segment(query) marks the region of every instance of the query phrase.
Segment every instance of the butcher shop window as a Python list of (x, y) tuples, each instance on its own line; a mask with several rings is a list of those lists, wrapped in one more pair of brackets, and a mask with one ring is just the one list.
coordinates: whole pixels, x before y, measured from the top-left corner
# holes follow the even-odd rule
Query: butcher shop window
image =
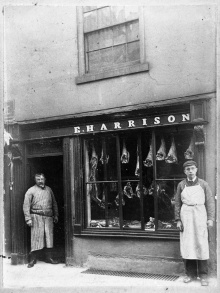
[[(81, 19), (78, 23), (79, 61), (79, 65), (80, 75), (87, 75), (94, 74), (96, 79), (112, 77), (112, 75), (118, 75), (129, 74), (129, 68), (135, 72), (140, 71), (147, 70), (148, 67), (144, 59), (144, 41), (143, 30), (140, 30), (140, 26), (143, 26), (143, 19), (141, 7), (135, 6), (87, 6), (78, 8), (78, 14), (81, 15)], [(126, 72), (121, 68), (127, 66)], [(79, 30), (83, 37), (83, 39), (79, 34)], [(111, 75), (105, 73), (111, 71)], [(141, 62), (143, 66), (140, 66)]]
[(86, 228), (123, 230), (150, 231), (164, 230), (169, 231), (176, 230), (176, 224), (174, 220), (174, 197), (178, 183), (185, 177), (182, 168), (182, 164), (188, 159), (193, 158), (194, 154), (192, 131), (186, 130), (172, 132), (168, 129), (163, 129), (163, 131), (133, 131), (116, 134), (109, 134), (104, 136), (96, 135), (84, 141), (85, 184), (86, 220)]

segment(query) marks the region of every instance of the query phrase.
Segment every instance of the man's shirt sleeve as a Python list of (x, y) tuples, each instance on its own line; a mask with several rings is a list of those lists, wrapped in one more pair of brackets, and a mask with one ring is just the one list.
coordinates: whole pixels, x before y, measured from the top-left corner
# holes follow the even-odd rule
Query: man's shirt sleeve
[(28, 190), (25, 195), (23, 206), (23, 210), (25, 219), (26, 222), (30, 220), (31, 220), (30, 212), (32, 200), (33, 195), (31, 189), (28, 189)]
[(210, 188), (207, 182), (204, 181), (205, 200), (205, 204), (207, 213), (207, 219), (210, 220), (214, 221), (215, 219), (215, 201), (214, 196), (213, 196)]
[(57, 203), (54, 195), (52, 189), (50, 190), (51, 192), (52, 200), (53, 212), (53, 216), (54, 216), (58, 217), (59, 215)]
[(182, 191), (181, 182), (180, 182), (177, 187), (177, 190), (175, 196), (175, 218), (176, 222), (178, 220), (180, 220), (180, 212), (182, 204), (181, 199), (181, 193)]

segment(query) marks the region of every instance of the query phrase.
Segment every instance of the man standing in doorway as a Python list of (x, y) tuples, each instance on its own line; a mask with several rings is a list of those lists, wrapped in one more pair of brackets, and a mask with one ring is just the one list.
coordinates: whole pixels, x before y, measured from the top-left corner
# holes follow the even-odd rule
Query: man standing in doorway
[(31, 246), (30, 259), (28, 264), (28, 268), (33, 267), (37, 260), (38, 253), (45, 247), (46, 258), (46, 262), (53, 264), (59, 263), (52, 258), (53, 238), (53, 223), (58, 223), (58, 210), (57, 203), (51, 188), (45, 185), (46, 177), (42, 174), (35, 174), (35, 180), (36, 184), (32, 187), (27, 190), (24, 201), (23, 208), (26, 223), (31, 229)]
[(177, 191), (175, 198), (175, 218), (177, 222), (177, 227), (180, 231), (180, 247), (181, 255), (184, 260), (186, 276), (183, 282), (188, 283), (199, 276), (201, 281), (201, 286), (208, 286), (208, 281), (207, 277), (208, 273), (208, 262), (209, 256), (208, 229), (212, 228), (215, 217), (215, 202), (211, 192), (211, 190), (207, 182), (197, 177), (197, 165), (195, 161), (188, 161), (183, 164), (184, 173), (186, 174), (187, 178), (178, 184)]

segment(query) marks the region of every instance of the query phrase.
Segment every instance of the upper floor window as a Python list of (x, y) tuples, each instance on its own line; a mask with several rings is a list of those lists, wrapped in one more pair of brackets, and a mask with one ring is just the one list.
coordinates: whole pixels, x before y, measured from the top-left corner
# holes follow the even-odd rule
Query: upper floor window
[(140, 50), (139, 27), (138, 6), (129, 6), (125, 7), (121, 6), (106, 6), (93, 9), (85, 7), (83, 15), (84, 17), (84, 36), (85, 44), (86, 66), (86, 73), (95, 72), (101, 70), (105, 70), (122, 64), (134, 62), (140, 62)]
[[(79, 76), (77, 79), (77, 83), (123, 75), (136, 72), (149, 70), (145, 60), (144, 43), (143, 12), (141, 8), (137, 6), (86, 6), (84, 7), (78, 8), (78, 21), (79, 65)], [(93, 75), (93, 78), (89, 77), (89, 75)]]

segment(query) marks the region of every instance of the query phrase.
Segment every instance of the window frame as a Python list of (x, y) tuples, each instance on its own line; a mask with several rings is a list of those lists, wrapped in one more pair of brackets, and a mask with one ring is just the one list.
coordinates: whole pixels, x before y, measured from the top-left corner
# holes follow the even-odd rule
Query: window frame
[[(159, 209), (158, 200), (156, 194), (156, 186), (157, 182), (161, 181), (171, 180), (174, 182), (178, 183), (186, 177), (167, 179), (169, 178), (162, 179), (157, 176), (156, 157), (156, 135), (161, 132), (164, 133), (164, 127), (157, 127), (151, 128), (151, 130), (153, 149), (153, 173), (154, 195), (154, 204), (155, 226), (155, 231), (148, 231), (144, 229), (145, 225), (143, 209), (143, 200), (144, 198), (142, 186), (143, 186), (142, 169), (142, 162), (143, 160), (141, 146), (141, 137), (143, 130), (140, 129), (136, 131), (138, 140), (137, 139), (138, 147), (140, 175), (139, 179), (141, 192), (140, 200), (141, 228), (139, 229), (123, 229), (123, 222), (122, 199), (122, 194), (123, 192), (121, 174), (121, 168), (120, 133), (115, 133), (116, 140), (117, 160), (117, 170), (118, 174), (117, 177), (119, 196), (119, 225), (118, 229), (108, 227), (100, 229), (92, 227), (88, 227), (88, 221), (86, 213), (84, 214), (85, 216), (82, 228), (80, 235), (89, 236), (89, 235), (98, 236), (110, 236), (114, 235), (120, 237), (154, 238), (171, 239), (179, 239), (179, 231), (174, 229), (163, 229), (158, 227), (158, 213)], [(193, 133), (193, 126), (189, 124), (185, 127), (179, 125), (178, 131), (188, 131)], [(85, 212), (87, 208), (85, 187), (87, 183), (84, 178), (84, 189), (83, 202), (86, 204), (82, 207)], [(83, 138), (83, 145), (85, 146), (85, 142), (92, 136), (87, 136)], [(104, 137), (109, 134), (99, 134), (101, 139), (104, 140)], [(165, 132), (169, 132), (171, 127), (166, 127)], [(84, 149), (84, 155), (85, 153), (85, 148)], [(128, 132), (129, 130), (125, 131)]]
[(126, 64), (120, 64), (117, 66), (113, 66), (115, 67), (104, 71), (91, 73), (86, 73), (86, 58), (85, 49), (84, 34), (83, 21), (84, 23), (83, 14), (83, 7), (78, 5), (77, 10), (77, 19), (78, 53), (78, 75), (76, 78), (76, 84), (80, 84), (108, 78), (116, 77), (131, 74), (142, 72), (145, 72), (149, 70), (149, 66), (146, 60), (145, 36), (144, 21), (144, 10), (143, 6), (139, 6), (139, 32), (140, 54), (140, 62), (138, 63), (130, 62), (126, 62)]

